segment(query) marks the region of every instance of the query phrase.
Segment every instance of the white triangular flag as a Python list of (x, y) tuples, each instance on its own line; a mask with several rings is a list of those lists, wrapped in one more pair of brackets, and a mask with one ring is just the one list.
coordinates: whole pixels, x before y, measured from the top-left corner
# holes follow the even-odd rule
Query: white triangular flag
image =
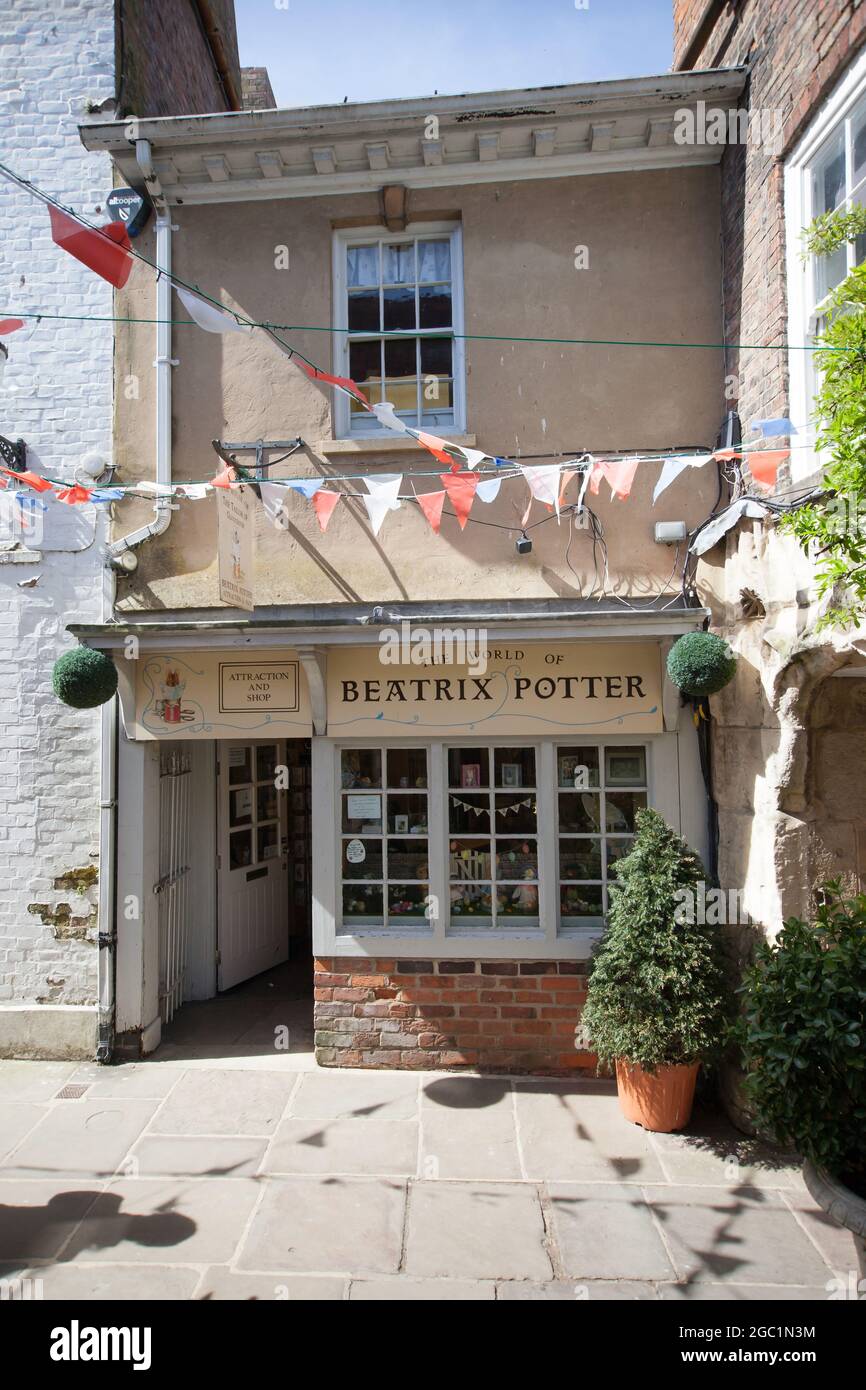
[(500, 476), (479, 483), (476, 489), (476, 497), (484, 503), (492, 503), (496, 498), (499, 492), (502, 480)]
[(172, 484), (160, 483), (148, 480), (142, 480), (132, 487), (126, 489), (128, 494), (151, 496), (173, 496), (175, 489)]
[(653, 491), (653, 505), (659, 497), (687, 467), (696, 467), (705, 465), (713, 456), (709, 454), (694, 456), (682, 455), (665, 458), (663, 469)]
[(176, 485), (176, 492), (185, 498), (191, 500), (204, 500), (212, 490), (211, 485), (207, 483), (188, 483)]
[(529, 466), (521, 465), (521, 470), (529, 486), (532, 496), (542, 502), (556, 507), (557, 518), (559, 516), (560, 477), (561, 471), (560, 465)]
[(693, 554), (700, 555), (705, 553), (721, 540), (724, 535), (744, 517), (755, 519), (764, 517), (769, 509), (756, 499), (747, 497), (739, 499), (701, 530), (690, 548)]
[(285, 510), (285, 502), (287, 495), (287, 489), (282, 485), (266, 482), (262, 482), (259, 486), (262, 501), (267, 521), (271, 524), (285, 530), (287, 519), (287, 514)]
[(387, 510), (398, 510), (401, 505), (398, 496), (403, 475), (380, 475), (374, 478), (366, 477), (362, 480), (367, 488), (369, 496), (361, 494), (361, 498), (366, 508), (373, 533), (377, 537)]
[(212, 304), (190, 291), (175, 285), (176, 292), (195, 323), (205, 331), (213, 333), (229, 333), (233, 332), (250, 333), (252, 325), (241, 324), (230, 311), (224, 310)]
[(473, 470), (479, 466), (484, 460), (492, 457), (479, 450), (456, 445), (451, 445), (450, 447), (462, 454), (468, 469)]
[(395, 415), (395, 406), (390, 402), (373, 403), (372, 409), (379, 423), (388, 428), (397, 432), (408, 433), (408, 428), (404, 421)]

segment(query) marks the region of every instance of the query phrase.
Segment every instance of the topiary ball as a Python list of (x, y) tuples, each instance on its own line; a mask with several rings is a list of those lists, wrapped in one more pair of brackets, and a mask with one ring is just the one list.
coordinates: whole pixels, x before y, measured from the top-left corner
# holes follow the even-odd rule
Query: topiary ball
[(686, 695), (700, 697), (717, 693), (732, 680), (736, 671), (736, 658), (725, 640), (709, 632), (693, 632), (680, 637), (670, 650), (667, 660), (667, 671), (672, 683)]
[(99, 706), (110, 700), (117, 690), (118, 676), (114, 663), (106, 653), (83, 646), (79, 646), (63, 654), (55, 663), (52, 674), (52, 684), (55, 695), (63, 702), (71, 707), (84, 709)]

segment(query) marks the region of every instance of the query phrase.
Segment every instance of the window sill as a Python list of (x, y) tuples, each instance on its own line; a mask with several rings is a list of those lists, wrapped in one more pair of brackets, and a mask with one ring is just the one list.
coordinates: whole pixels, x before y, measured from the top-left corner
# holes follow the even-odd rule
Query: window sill
[[(362, 436), (336, 440), (328, 439), (318, 441), (314, 446), (315, 452), (325, 456), (342, 456), (405, 453), (418, 453), (428, 455), (429, 451), (412, 436), (392, 433), (385, 435)], [(471, 448), (476, 448), (476, 434), (449, 434), (440, 436), (448, 442)]]

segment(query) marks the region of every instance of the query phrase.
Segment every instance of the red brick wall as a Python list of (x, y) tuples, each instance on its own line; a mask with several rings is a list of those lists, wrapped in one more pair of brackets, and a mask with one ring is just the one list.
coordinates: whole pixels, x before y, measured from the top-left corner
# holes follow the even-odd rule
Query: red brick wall
[(726, 377), (733, 378), (731, 398), (719, 405), (738, 409), (747, 431), (752, 419), (788, 415), (788, 375), (784, 346), (787, 336), (783, 186), (783, 157), (802, 135), (819, 103), (828, 95), (866, 39), (866, 2), (860, 0), (681, 0), (674, 0), (674, 67), (703, 68), (749, 63), (753, 66), (744, 100), (750, 111), (778, 112), (782, 123), (781, 150), (774, 152), (752, 141), (726, 149), (722, 163), (722, 229), (724, 248), (724, 292), (725, 336), (727, 343), (778, 344), (778, 351), (730, 349), (725, 366)]
[(575, 1047), (575, 1033), (586, 991), (586, 965), (567, 962), (328, 958), (315, 960), (315, 1045), (317, 1061), (324, 1066), (459, 1069), (518, 1072), (549, 1075), (595, 1070), (595, 1057)]
[[(122, 113), (151, 117), (222, 112), (228, 109), (215, 62), (193, 0), (116, 0), (117, 61)], [(241, 88), (233, 0), (211, 0), (210, 7), (214, 22), (219, 26), (238, 94)]]

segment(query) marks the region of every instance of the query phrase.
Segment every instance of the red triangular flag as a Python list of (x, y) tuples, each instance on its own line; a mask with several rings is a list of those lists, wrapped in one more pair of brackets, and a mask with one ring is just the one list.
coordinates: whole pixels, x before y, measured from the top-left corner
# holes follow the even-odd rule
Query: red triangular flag
[(211, 481), (212, 486), (217, 488), (230, 489), (231, 485), (237, 481), (237, 475), (234, 467), (230, 465), (226, 465)]
[(312, 501), (319, 523), (321, 531), (325, 532), (334, 510), (342, 494), (321, 489), (312, 496)]
[(92, 492), (77, 484), (62, 488), (57, 493), (57, 500), (72, 505), (89, 501), (92, 495)]
[(127, 283), (132, 266), (132, 259), (128, 253), (130, 242), (125, 226), (120, 222), (110, 222), (104, 228), (94, 229), (83, 225), (53, 206), (49, 206), (52, 234), (55, 243), (119, 290)]
[(616, 497), (622, 501), (629, 496), (638, 465), (638, 459), (623, 459), (614, 461), (601, 461), (600, 466)]
[(470, 471), (456, 474), (452, 473), (440, 475), (440, 479), (453, 506), (461, 530), (464, 529), (472, 506), (479, 479), (475, 473)]
[(370, 403), (353, 380), (333, 375), (322, 370), (296, 357), (297, 364), (311, 380), (321, 381), (335, 386), (345, 391), (359, 401), (367, 410), (371, 410)]
[(590, 492), (594, 495), (598, 494), (600, 484), (604, 474), (602, 467), (597, 461), (592, 466), (590, 474), (589, 485)]
[(16, 331), (24, 326), (24, 321), (17, 318), (9, 318), (0, 321), (0, 337), (7, 336), (13, 332)]
[(415, 437), (439, 462), (451, 465), (453, 471), (459, 470), (460, 466), (459, 461), (455, 461), (454, 456), (445, 451), (441, 446), (445, 442), (438, 437), (419, 430)]
[(439, 534), (440, 530), (442, 513), (446, 492), (443, 490), (420, 495), (416, 494), (416, 498), (434, 533)]
[[(0, 471), (11, 479), (23, 482), (38, 492), (50, 490), (52, 486), (50, 482), (28, 470), (18, 472), (2, 467)], [(3, 486), (9, 486), (4, 480)]]
[(779, 465), (789, 456), (790, 450), (760, 450), (750, 453), (745, 456), (753, 480), (771, 490), (775, 488)]

